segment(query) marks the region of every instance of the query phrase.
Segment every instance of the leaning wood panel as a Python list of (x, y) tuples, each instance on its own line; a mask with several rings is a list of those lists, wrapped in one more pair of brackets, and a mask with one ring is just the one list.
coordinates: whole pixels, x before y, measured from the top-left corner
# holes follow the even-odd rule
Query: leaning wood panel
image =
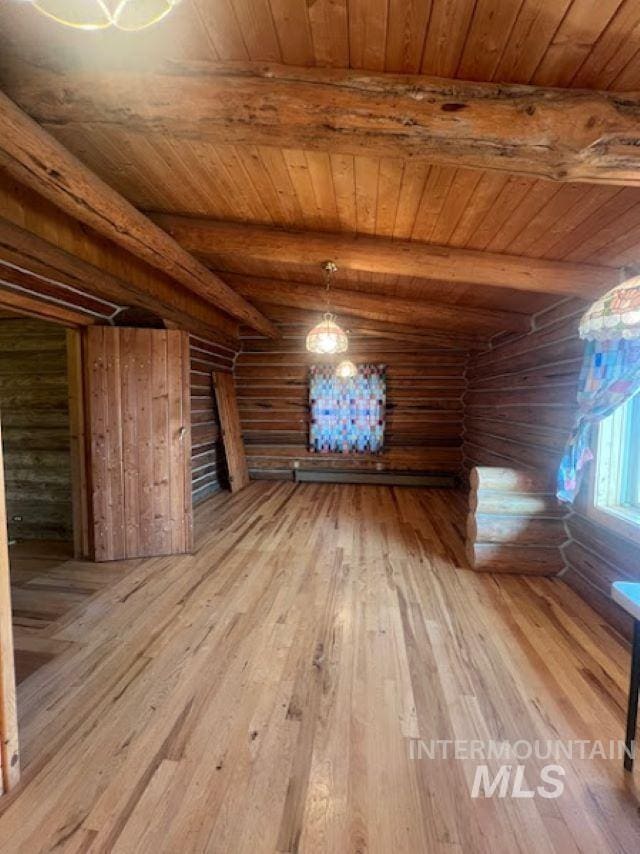
[(10, 791), (18, 782), (20, 775), (20, 768), (14, 661), (12, 614), (5, 495), (4, 470), (2, 450), (2, 441), (0, 436), (0, 794)]
[(228, 476), (220, 432), (219, 418), (213, 385), (213, 371), (232, 371), (236, 352), (221, 343), (190, 336), (191, 429), (191, 446), (192, 494), (194, 506), (220, 490), (228, 487)]
[(222, 436), (229, 475), (230, 489), (235, 493), (249, 484), (249, 474), (243, 441), (239, 414), (236, 396), (235, 381), (232, 374), (221, 372), (213, 372), (213, 379), (222, 431)]

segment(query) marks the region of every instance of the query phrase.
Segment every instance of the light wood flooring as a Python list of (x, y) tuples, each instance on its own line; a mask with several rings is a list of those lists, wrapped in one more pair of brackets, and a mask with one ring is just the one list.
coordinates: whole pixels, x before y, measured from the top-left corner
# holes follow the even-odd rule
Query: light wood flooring
[[(637, 852), (640, 848), (640, 821), (636, 791), (617, 760), (565, 760), (565, 792), (559, 799), (470, 798), (476, 760), (410, 758), (411, 739), (618, 739), (623, 735), (629, 648), (561, 580), (482, 576), (465, 569), (462, 535), (464, 496), (453, 492), (378, 487), (257, 482), (234, 496), (219, 494), (198, 509), (198, 548), (195, 555), (130, 562), (122, 576), (58, 620), (52, 637), (71, 646), (24, 681), (18, 689), (24, 780), (0, 807), (1, 852), (298, 852), (449, 852)], [(542, 760), (525, 762), (528, 787), (536, 787)]]
[(126, 570), (121, 564), (92, 564), (72, 560), (73, 544), (65, 541), (26, 540), (13, 543), (9, 548), (16, 677), (18, 684), (69, 647), (71, 643), (55, 638), (60, 620), (82, 605), (86, 599), (121, 577)]

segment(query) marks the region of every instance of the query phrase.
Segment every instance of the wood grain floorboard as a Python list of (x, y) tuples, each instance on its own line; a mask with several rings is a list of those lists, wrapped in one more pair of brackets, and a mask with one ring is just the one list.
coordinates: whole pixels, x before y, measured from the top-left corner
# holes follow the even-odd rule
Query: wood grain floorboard
[(52, 637), (58, 629), (62, 619), (68, 619), (91, 597), (106, 586), (121, 577), (126, 570), (121, 563), (104, 566), (72, 560), (73, 548), (71, 542), (44, 540), (21, 540), (12, 544), (9, 550), (16, 679), (19, 683), (67, 649), (70, 643)]
[[(70, 646), (20, 684), (19, 705), (24, 774), (19, 788), (0, 803), (1, 852), (364, 852), (638, 852), (640, 836), (637, 793), (618, 760), (566, 758), (565, 792), (559, 799), (470, 798), (477, 759), (411, 758), (411, 740), (620, 739), (623, 732), (629, 650), (625, 643), (561, 580), (475, 574), (465, 567), (463, 536), (465, 496), (452, 491), (261, 481), (234, 495), (218, 494), (196, 509), (196, 553), (127, 562), (116, 579), (56, 621), (50, 639)], [(544, 759), (526, 760), (526, 781), (535, 787)]]

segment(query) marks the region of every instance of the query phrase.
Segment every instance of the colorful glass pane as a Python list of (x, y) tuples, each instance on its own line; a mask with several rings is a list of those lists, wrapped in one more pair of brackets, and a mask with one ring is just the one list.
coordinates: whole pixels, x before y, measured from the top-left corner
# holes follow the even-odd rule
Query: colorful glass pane
[(313, 365), (310, 370), (310, 396), (311, 418), (309, 447), (311, 451), (319, 453), (378, 453), (383, 449), (385, 420), (386, 390), (386, 365), (359, 365), (355, 377), (344, 378), (336, 376), (334, 365)]

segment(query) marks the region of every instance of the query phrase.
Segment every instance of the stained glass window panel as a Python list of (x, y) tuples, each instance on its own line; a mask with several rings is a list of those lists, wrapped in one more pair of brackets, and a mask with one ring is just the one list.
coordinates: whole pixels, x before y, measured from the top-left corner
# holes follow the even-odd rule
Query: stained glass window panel
[(383, 449), (384, 439), (386, 395), (386, 365), (360, 364), (355, 377), (347, 378), (336, 377), (334, 365), (315, 365), (310, 367), (310, 399), (311, 417), (309, 447), (311, 451), (319, 453), (378, 453)]

